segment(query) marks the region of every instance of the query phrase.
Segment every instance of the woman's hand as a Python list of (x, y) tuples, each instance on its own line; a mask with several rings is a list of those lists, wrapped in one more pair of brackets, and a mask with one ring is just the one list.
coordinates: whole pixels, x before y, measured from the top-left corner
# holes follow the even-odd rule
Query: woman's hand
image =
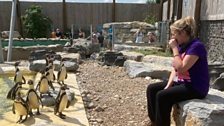
[(170, 39), (169, 41), (169, 45), (172, 49), (178, 46), (178, 44), (176, 40), (174, 39)]
[(170, 86), (168, 83), (165, 88), (164, 89), (164, 90), (169, 88)]

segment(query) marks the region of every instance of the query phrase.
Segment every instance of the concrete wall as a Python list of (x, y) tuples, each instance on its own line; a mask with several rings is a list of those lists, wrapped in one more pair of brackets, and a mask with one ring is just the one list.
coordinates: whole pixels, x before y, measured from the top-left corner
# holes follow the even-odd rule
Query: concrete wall
[[(103, 25), (101, 24), (106, 23), (112, 22), (112, 3), (66, 3), (67, 13), (67, 28), (70, 28), (73, 23), (76, 30), (80, 27), (81, 27), (85, 29), (89, 29), (90, 25), (92, 24), (94, 28), (99, 25)], [(145, 4), (124, 4), (118, 3), (116, 4), (115, 13), (115, 21), (123, 22), (124, 21), (143, 21), (144, 18), (149, 14), (155, 14), (155, 16), (159, 17), (160, 5), (158, 4), (151, 4), (153, 5)], [(43, 13), (49, 17), (53, 22), (53, 27), (62, 29), (63, 25), (62, 12), (62, 3), (57, 3), (45, 2), (47, 3), (39, 2), (20, 2), (21, 14), (22, 15), (24, 15), (25, 11), (25, 9), (31, 6), (32, 5), (40, 5), (43, 9)], [(0, 31), (8, 31), (10, 26), (11, 4), (11, 2), (2, 2), (1, 0), (0, 5)], [(18, 25), (17, 24), (15, 30), (19, 31), (18, 29)]]
[(224, 64), (224, 8), (223, 10), (224, 1), (222, 0), (202, 0), (201, 3), (201, 12), (200, 17), (201, 21), (200, 26), (200, 36), (199, 36), (204, 43), (205, 41), (208, 51), (208, 58), (210, 63), (214, 64), (218, 63), (219, 64)]
[(201, 3), (201, 12), (200, 16), (201, 20), (224, 20), (224, 8), (223, 10), (224, 1), (222, 0), (202, 0)]
[(221, 21), (201, 21), (200, 34), (200, 38), (206, 45), (208, 52), (208, 57), (209, 63), (214, 64), (224, 64), (224, 20), (219, 20)]
[(195, 17), (193, 16), (195, 16), (195, 12), (196, 0), (183, 0), (182, 11), (182, 17), (191, 16)]

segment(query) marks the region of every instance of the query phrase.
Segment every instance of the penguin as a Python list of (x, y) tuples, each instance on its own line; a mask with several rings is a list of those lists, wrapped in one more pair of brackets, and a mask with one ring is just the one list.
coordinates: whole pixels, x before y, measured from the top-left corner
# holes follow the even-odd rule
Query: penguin
[(45, 55), (46, 66), (48, 66), (50, 58), (50, 55), (48, 54)]
[(61, 81), (64, 86), (64, 80), (67, 79), (67, 71), (65, 66), (64, 65), (64, 60), (62, 59), (61, 63), (61, 67), (57, 75), (57, 80), (60, 85), (62, 84), (60, 83)]
[(41, 99), (38, 95), (36, 91), (34, 89), (34, 85), (32, 80), (30, 80), (28, 81), (29, 87), (29, 89), (27, 93), (26, 103), (28, 104), (29, 108), (29, 113), (32, 117), (32, 114), (33, 116), (32, 109), (37, 109), (37, 113), (35, 114), (40, 115), (39, 108), (39, 107), (41, 103), (43, 108), (43, 105)]
[(66, 90), (66, 86), (65, 85), (61, 86), (60, 90), (56, 98), (56, 101), (54, 109), (54, 114), (56, 115), (58, 113), (60, 114), (58, 115), (61, 119), (65, 119), (66, 117), (66, 115), (62, 114), (62, 112), (64, 109), (69, 107), (70, 103), (70, 100), (69, 102), (68, 97), (65, 90)]
[[(20, 95), (20, 92), (16, 97), (13, 104), (12, 110), (13, 114), (16, 114), (20, 116), (19, 120), (15, 123), (24, 123), (22, 122), (26, 121), (28, 114), (28, 106), (25, 101), (24, 101)], [(25, 117), (25, 119), (21, 119), (23, 118), (24, 115)]]
[(47, 77), (49, 81), (53, 82), (56, 78), (54, 73), (53, 64), (51, 63), (46, 67), (46, 71), (45, 69), (46, 73), (49, 72), (49, 75)]
[(51, 82), (48, 80), (46, 76), (48, 76), (49, 73), (48, 73), (45, 75), (44, 76), (44, 71), (42, 71), (42, 76), (36, 87), (36, 92), (38, 89), (40, 93), (40, 97), (42, 98), (42, 94), (47, 93), (48, 93), (49, 96), (52, 96), (50, 95), (49, 86), (54, 90), (55, 90)]
[(24, 83), (20, 82), (17, 82), (9, 91), (7, 94), (7, 99), (9, 99), (14, 100), (15, 98), (18, 94), (22, 88), (22, 84)]
[(18, 66), (20, 62), (16, 62), (15, 65), (16, 73), (15, 71), (14, 81), (15, 83), (19, 82), (23, 82), (24, 85), (26, 83), (26, 81), (24, 77), (18, 67)]

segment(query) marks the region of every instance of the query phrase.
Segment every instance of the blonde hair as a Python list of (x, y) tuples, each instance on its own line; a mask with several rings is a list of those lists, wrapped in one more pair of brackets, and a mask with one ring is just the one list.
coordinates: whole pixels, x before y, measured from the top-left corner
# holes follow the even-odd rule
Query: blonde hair
[(186, 32), (189, 36), (194, 38), (196, 34), (195, 31), (196, 33), (196, 25), (195, 21), (193, 17), (188, 16), (188, 17), (183, 18), (176, 21), (170, 26), (171, 31), (176, 31), (174, 30), (179, 31), (184, 31), (182, 30), (186, 31)]

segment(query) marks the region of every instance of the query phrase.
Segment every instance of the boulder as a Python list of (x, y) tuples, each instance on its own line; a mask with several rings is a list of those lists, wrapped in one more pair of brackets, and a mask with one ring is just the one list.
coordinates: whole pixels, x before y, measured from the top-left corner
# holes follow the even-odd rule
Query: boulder
[(123, 66), (125, 60), (126, 60), (122, 53), (116, 52), (106, 52), (99, 55), (102, 55), (102, 59), (101, 60), (103, 63), (103, 65), (107, 65), (110, 66), (114, 65), (119, 66)]
[(172, 123), (176, 125), (177, 126), (223, 126), (224, 122), (224, 93), (214, 89), (210, 89), (209, 93), (206, 97), (205, 99), (197, 99), (189, 100), (182, 102), (179, 103), (173, 106), (173, 113), (172, 111), (173, 118)]
[(214, 80), (214, 83), (212, 83), (211, 87), (218, 90), (223, 91), (224, 91), (224, 73), (221, 73), (219, 77)]
[(153, 78), (161, 79), (165, 80), (169, 78), (170, 73), (172, 69), (172, 67), (163, 66), (155, 63), (150, 63), (138, 62), (130, 60), (126, 60), (128, 61), (125, 61), (124, 65), (125, 69), (129, 76), (130, 77), (132, 78), (137, 77), (145, 77), (149, 76)]
[[(39, 72), (40, 70), (44, 70), (46, 66), (46, 61), (44, 60), (34, 60), (34, 61), (30, 63), (29, 69), (32, 71)], [(64, 65), (65, 65), (67, 71), (77, 71), (78, 67), (79, 69), (79, 64), (75, 62), (69, 61), (64, 61)], [(54, 62), (56, 72), (57, 71), (59, 71), (60, 67), (60, 61), (56, 60)]]
[(166, 57), (151, 55), (147, 55), (145, 56), (144, 56), (142, 61), (146, 63), (153, 63), (158, 64), (162, 66), (171, 67), (172, 65), (172, 63), (173, 57)]
[[(2, 38), (6, 38), (5, 39), (9, 38), (10, 31), (2, 31), (1, 34)], [(13, 36), (13, 38), (21, 38), (21, 36), (19, 32), (18, 31), (14, 31)]]
[(92, 42), (88, 40), (84, 39), (75, 39), (73, 43), (75, 43), (70, 47), (64, 47), (64, 51), (70, 53), (78, 53), (83, 57), (89, 56), (93, 53), (96, 52), (100, 52), (100, 45), (98, 44), (92, 44)]
[(141, 62), (144, 56), (142, 53), (133, 52), (127, 51), (121, 51), (121, 52), (124, 56), (124, 58), (125, 56), (127, 60), (132, 60), (136, 61)]

